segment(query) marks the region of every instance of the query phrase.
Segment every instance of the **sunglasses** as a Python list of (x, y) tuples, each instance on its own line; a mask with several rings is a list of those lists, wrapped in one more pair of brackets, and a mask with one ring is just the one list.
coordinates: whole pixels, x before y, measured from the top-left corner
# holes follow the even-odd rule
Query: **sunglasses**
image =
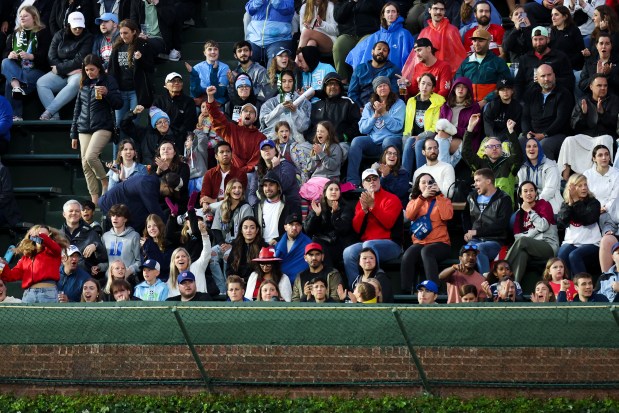
[(364, 181), (369, 183), (370, 182), (377, 181), (378, 179), (378, 177), (374, 175), (373, 175), (366, 177), (364, 180)]

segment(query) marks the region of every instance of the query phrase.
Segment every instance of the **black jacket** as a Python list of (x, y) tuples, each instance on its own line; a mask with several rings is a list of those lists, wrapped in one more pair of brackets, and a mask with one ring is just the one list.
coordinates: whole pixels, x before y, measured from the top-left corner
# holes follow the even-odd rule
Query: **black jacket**
[(583, 37), (578, 27), (574, 25), (572, 25), (562, 30), (551, 28), (549, 48), (563, 51), (568, 57), (573, 70), (577, 71), (582, 69), (584, 62), (584, 56), (582, 55), (582, 51), (585, 47)]
[(527, 132), (532, 131), (536, 133), (545, 133), (550, 136), (558, 134), (567, 134), (569, 131), (569, 123), (574, 104), (574, 98), (572, 92), (557, 85), (547, 97), (545, 103), (540, 89), (530, 91), (525, 98), (525, 102), (522, 119), (522, 130)]
[[(151, 75), (154, 71), (154, 56), (151, 48), (148, 44), (146, 40), (138, 39), (138, 44), (136, 50), (141, 53), (140, 59), (133, 59), (133, 82), (137, 96), (138, 104), (148, 108), (152, 105), (153, 99), (153, 90)], [(118, 48), (115, 47), (112, 51), (109, 62), (108, 73), (116, 78), (117, 82), (121, 72), (118, 57)]]
[(99, 28), (94, 23), (95, 18), (94, 7), (95, 0), (73, 0), (70, 5), (68, 0), (54, 0), (51, 10), (49, 21), (49, 27), (52, 33), (55, 33), (64, 29), (67, 27), (67, 19), (69, 14), (73, 12), (80, 12), (84, 15), (86, 27), (87, 30), (94, 34), (94, 28)]
[(170, 118), (170, 126), (174, 129), (175, 133), (179, 133), (186, 136), (188, 132), (192, 132), (196, 127), (197, 121), (197, 117), (194, 100), (190, 97), (182, 93), (177, 96), (171, 97), (169, 93), (165, 91), (166, 92), (156, 96), (152, 104), (164, 111)]
[(312, 104), (310, 127), (303, 133), (307, 141), (312, 142), (316, 132), (316, 124), (321, 121), (330, 121), (336, 129), (337, 135), (340, 142), (351, 142), (355, 137), (360, 135), (358, 124), (361, 117), (361, 113), (359, 107), (350, 98), (340, 96), (331, 98), (325, 97), (317, 101)]
[[(85, 84), (81, 86), (77, 95), (70, 135), (72, 139), (78, 139), (78, 133), (91, 134), (98, 130), (102, 130), (113, 131), (115, 123), (113, 110), (120, 109), (123, 104), (116, 80), (112, 77), (104, 74), (95, 80), (86, 79)], [(96, 99), (96, 94), (93, 86), (105, 86), (109, 92), (100, 100)]]
[(565, 88), (571, 92), (574, 90), (575, 80), (570, 61), (567, 55), (559, 50), (552, 49), (539, 60), (532, 50), (519, 58), (519, 67), (518, 72), (515, 78), (515, 93), (517, 98), (526, 102), (526, 94), (531, 91), (540, 90), (540, 86), (533, 82), (535, 69), (543, 64), (547, 64), (552, 67), (556, 78), (557, 85)]
[(510, 104), (506, 105), (502, 103), (500, 97), (496, 96), (484, 109), (483, 114), (485, 135), (488, 136), (495, 137), (502, 141), (507, 140), (508, 132), (506, 122), (510, 119), (515, 121), (516, 125), (514, 129), (515, 134), (518, 136), (521, 131), (522, 107), (519, 102), (514, 99), (513, 98)]
[(375, 32), (379, 30), (380, 24), (379, 16), (384, 3), (382, 0), (366, 0), (350, 1), (344, 0), (335, 3), (334, 12), (334, 18), (338, 25), (339, 34), (346, 34), (361, 37)]
[(571, 121), (571, 125), (575, 133), (587, 135), (593, 137), (607, 134), (611, 136), (615, 139), (618, 137), (618, 123), (617, 123), (619, 112), (619, 97), (611, 92), (609, 87), (609, 95), (601, 102), (605, 113), (599, 114), (597, 110), (597, 102), (594, 102), (590, 95), (585, 98), (587, 105), (587, 113), (583, 114), (580, 101), (575, 103), (572, 114)]
[(166, 135), (162, 135), (157, 129), (153, 128), (149, 125), (145, 127), (137, 126), (134, 121), (137, 116), (130, 109), (121, 122), (120, 129), (128, 136), (132, 137), (138, 145), (141, 163), (145, 165), (149, 165), (153, 163), (157, 148), (161, 142), (165, 140), (173, 142), (177, 153), (181, 155), (184, 153), (184, 144), (185, 134), (176, 133), (171, 127)]
[[(172, 30), (176, 17), (175, 9), (173, 0), (160, 0), (156, 6), (159, 29), (167, 48), (171, 49)], [(130, 11), (130, 19), (139, 25), (144, 24), (145, 22), (145, 6), (143, 0), (132, 0)]]
[(93, 36), (85, 30), (79, 37), (74, 36), (70, 31), (65, 30), (61, 30), (53, 36), (49, 50), (48, 57), (50, 66), (55, 66), (59, 75), (66, 76), (71, 72), (82, 67), (83, 59), (92, 52)]
[(532, 48), (531, 38), (532, 26), (528, 26), (520, 29), (515, 28), (505, 32), (503, 40), (503, 47), (506, 53), (508, 54), (510, 63), (519, 62), (521, 57), (530, 51)]
[(464, 215), (464, 231), (472, 229), (477, 231), (475, 238), (486, 240), (492, 240), (504, 244), (507, 234), (509, 222), (512, 212), (512, 202), (510, 197), (503, 191), (497, 188), (486, 207), (482, 213), (477, 202), (478, 195), (476, 191), (471, 192), (467, 198), (467, 209)]
[[(48, 54), (52, 37), (52, 36), (48, 28), (44, 28), (34, 34), (36, 40), (37, 46), (33, 53), (34, 57), (33, 64), (35, 68), (47, 73), (50, 69), (48, 59)], [(11, 32), (7, 38), (6, 45), (3, 55), (3, 58), (7, 58), (9, 53), (13, 50), (13, 39), (15, 35), (15, 32)]]
[(61, 228), (62, 233), (66, 236), (70, 244), (76, 246), (82, 253), (89, 244), (96, 244), (96, 250), (90, 257), (85, 258), (81, 255), (79, 265), (90, 274), (91, 267), (108, 260), (106, 248), (97, 233), (85, 221), (81, 220), (80, 221), (78, 228), (71, 232), (65, 222)]
[[(352, 225), (352, 222), (355, 211), (355, 205), (345, 201), (344, 199), (340, 199), (338, 210), (333, 214), (330, 208), (323, 208), (322, 212), (319, 216), (311, 209), (306, 219), (303, 223), (304, 232), (311, 238), (317, 238), (324, 243), (331, 244), (342, 243), (347, 246), (355, 242), (357, 237)], [(337, 260), (340, 257), (332, 257)]]
[[(578, 85), (579, 89), (587, 95), (592, 94), (589, 85), (591, 79), (597, 72), (597, 63), (600, 57), (596, 54), (588, 57), (585, 61), (581, 73)], [(608, 91), (616, 93), (619, 89), (619, 56), (612, 53), (609, 61), (614, 65), (611, 69), (610, 73), (607, 75), (608, 85)], [(619, 48), (618, 44), (617, 48)]]
[(573, 223), (585, 226), (597, 223), (600, 217), (600, 212), (601, 206), (599, 201), (595, 198), (591, 197), (581, 201), (576, 202), (570, 206), (564, 201), (556, 218), (558, 227), (565, 229)]

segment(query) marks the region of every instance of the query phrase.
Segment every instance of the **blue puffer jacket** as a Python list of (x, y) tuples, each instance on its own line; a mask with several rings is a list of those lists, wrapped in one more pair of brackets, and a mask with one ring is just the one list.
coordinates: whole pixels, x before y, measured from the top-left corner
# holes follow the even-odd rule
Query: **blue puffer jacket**
[(267, 46), (275, 42), (282, 41), (291, 40), (292, 36), (291, 32), (292, 28), (291, 24), (294, 13), (294, 0), (249, 0), (245, 7), (251, 18), (246, 30), (246, 40), (262, 47)]
[(390, 46), (389, 59), (399, 70), (401, 70), (409, 55), (413, 49), (415, 39), (408, 30), (403, 27), (404, 21), (403, 17), (399, 17), (386, 29), (381, 26), (380, 30), (360, 41), (349, 53), (346, 58), (346, 62), (354, 68), (360, 64), (368, 61), (372, 59), (372, 50), (377, 41), (384, 41)]

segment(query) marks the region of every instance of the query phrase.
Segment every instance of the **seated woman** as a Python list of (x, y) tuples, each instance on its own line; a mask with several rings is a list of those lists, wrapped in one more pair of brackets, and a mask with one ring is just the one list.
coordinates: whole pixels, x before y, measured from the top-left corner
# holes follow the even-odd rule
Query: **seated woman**
[(156, 155), (150, 168), (158, 177), (162, 177), (169, 173), (175, 173), (179, 175), (182, 181), (182, 186), (178, 192), (178, 199), (173, 200), (178, 204), (176, 210), (171, 207), (172, 215), (176, 215), (184, 213), (189, 202), (188, 183), (190, 179), (190, 168), (179, 156), (173, 143), (169, 141), (162, 141), (157, 150)]
[(107, 174), (108, 178), (108, 190), (117, 184), (126, 180), (135, 175), (147, 175), (148, 171), (146, 166), (138, 162), (138, 154), (133, 139), (129, 138), (121, 140), (118, 146), (118, 154), (114, 163), (109, 162), (105, 164), (109, 169)]
[[(582, 52), (585, 57), (598, 54), (596, 48), (591, 46), (596, 44), (601, 33), (609, 33), (611, 36), (611, 42), (615, 45), (619, 45), (619, 20), (616, 10), (605, 4), (595, 7), (592, 18), (594, 26), (590, 39), (590, 47)], [(614, 55), (619, 56), (619, 47), (614, 50)]]
[[(564, 5), (569, 7), (569, 11), (573, 19), (575, 27), (577, 26), (584, 41), (585, 45), (589, 44), (590, 37), (595, 28), (595, 11), (597, 7), (605, 5), (605, 0), (570, 0), (564, 2)], [(574, 70), (580, 70), (573, 67)]]
[[(450, 162), (454, 167), (457, 164), (459, 156), (456, 156), (459, 150), (470, 119), (472, 115), (482, 113), (478, 104), (473, 98), (472, 82), (467, 77), (462, 77), (454, 80), (450, 91), (446, 101), (441, 108), (439, 118), (449, 120), (456, 128), (456, 132), (450, 139), (449, 153), (455, 158)], [(471, 136), (473, 152), (477, 152), (480, 146), (483, 127), (483, 122), (478, 122), (474, 128)], [(443, 146), (439, 140), (439, 148), (443, 148)], [(441, 149), (439, 153), (445, 152)]]
[[(431, 225), (430, 232), (424, 233), (420, 232), (412, 235), (412, 244), (404, 253), (401, 263), (401, 288), (404, 293), (414, 293), (413, 287), (424, 279), (431, 280), (438, 284), (439, 262), (451, 254), (451, 245), (446, 223), (453, 218), (453, 207), (450, 200), (443, 195), (431, 174), (423, 173), (416, 178), (411, 195), (411, 199), (406, 208), (406, 218), (410, 220), (413, 228), (416, 220), (426, 217), (430, 219)], [(421, 277), (417, 268), (423, 264), (425, 277)]]
[(294, 59), (290, 57), (292, 52), (284, 47), (280, 47), (275, 54), (267, 67), (267, 81), (268, 83), (265, 87), (265, 100), (275, 96), (279, 94), (281, 90), (281, 77), (284, 71), (294, 71), (295, 67)]
[(224, 279), (223, 273), (221, 267), (222, 260), (227, 266), (227, 262), (231, 249), (232, 243), (237, 237), (240, 232), (240, 222), (246, 217), (254, 215), (251, 207), (245, 200), (245, 191), (241, 182), (237, 178), (232, 178), (225, 187), (224, 197), (220, 207), (215, 210), (214, 218), (211, 227), (214, 239), (209, 267), (213, 276), (218, 284), (220, 291), (225, 291), (225, 287), (220, 280)]
[[(353, 281), (351, 290), (355, 291), (358, 284), (367, 283), (368, 279), (375, 278), (380, 282), (383, 293), (383, 302), (388, 303), (392, 303), (394, 300), (392, 288), (390, 279), (380, 267), (378, 256), (375, 250), (370, 247), (362, 249), (359, 260), (360, 273), (357, 278)], [(374, 299), (375, 297), (375, 290), (374, 292)]]
[(45, 110), (39, 120), (58, 120), (60, 110), (75, 98), (79, 90), (81, 75), (81, 68), (83, 60), (91, 51), (94, 37), (85, 29), (84, 15), (80, 12), (69, 13), (67, 28), (59, 31), (52, 38), (48, 54), (48, 60), (52, 70), (41, 77), (36, 81), (38, 96)]
[(565, 229), (565, 235), (564, 240), (559, 250), (558, 255), (565, 263), (570, 272), (577, 274), (581, 272), (586, 272), (586, 263), (598, 257), (601, 234), (598, 222), (600, 217), (601, 205), (589, 189), (587, 177), (580, 174), (573, 174), (568, 181), (564, 193), (564, 202), (557, 216), (557, 224)]
[[(549, 285), (554, 296), (556, 297), (561, 289), (562, 280), (569, 279), (569, 274), (564, 260), (555, 257), (548, 260), (542, 278)], [(570, 287), (567, 291), (567, 300), (571, 302), (573, 298), (577, 293), (573, 283), (570, 279)]]
[[(300, 209), (302, 201), (299, 193), (300, 187), (296, 176), (297, 171), (293, 164), (282, 158), (278, 151), (276, 144), (271, 140), (266, 139), (260, 143), (260, 153), (261, 157), (257, 166), (257, 182), (262, 182), (263, 178), (268, 174), (279, 181), (283, 197), (286, 204), (291, 204), (293, 209)], [(260, 199), (264, 198), (260, 187), (258, 193)]]
[(159, 278), (164, 282), (168, 280), (170, 270), (169, 263), (173, 249), (166, 237), (166, 228), (161, 218), (157, 214), (152, 214), (147, 217), (145, 228), (140, 239), (141, 255), (142, 263), (149, 259), (153, 259), (160, 263), (160, 273)]
[(339, 264), (345, 247), (355, 242), (356, 235), (352, 228), (352, 221), (354, 214), (354, 205), (346, 201), (341, 195), (340, 187), (338, 182), (331, 180), (324, 185), (323, 194), (320, 200), (312, 200), (311, 204), (311, 208), (303, 225), (304, 231), (314, 242), (318, 242), (323, 248), (325, 255), (324, 261), (326, 266), (331, 266)]
[(102, 291), (99, 283), (96, 279), (92, 278), (83, 283), (82, 289), (82, 293), (80, 302), (90, 302), (88, 303), (97, 302), (103, 302), (102, 295)]
[(307, 182), (310, 176), (309, 166), (307, 160), (309, 158), (312, 146), (308, 141), (298, 142), (294, 139), (290, 139), (292, 131), (290, 124), (286, 121), (280, 121), (275, 124), (274, 132), (275, 132), (274, 140), (277, 145), (281, 157), (294, 164), (300, 174), (302, 182)]
[(330, 0), (309, 0), (301, 6), (299, 13), (301, 20), (299, 48), (306, 46), (317, 46), (322, 54), (331, 53), (338, 34), (338, 25), (334, 18), (334, 2)]
[(379, 41), (383, 41), (390, 45), (398, 45), (397, 49), (393, 48), (390, 52), (389, 59), (400, 71), (414, 47), (414, 43), (415, 39), (407, 29), (403, 27), (404, 23), (404, 18), (400, 16), (399, 8), (396, 2), (387, 2), (383, 7), (380, 14), (381, 18), (381, 26), (379, 31), (372, 34), (359, 41), (355, 47), (351, 50), (346, 58), (346, 62), (354, 69), (360, 64), (365, 63), (373, 59), (371, 53), (374, 45)]
[(600, 144), (593, 148), (592, 154), (593, 166), (582, 173), (586, 177), (588, 186), (590, 191), (599, 202), (601, 206), (601, 214), (608, 212), (619, 195), (619, 170), (610, 165), (611, 159), (611, 155), (608, 147)]
[(559, 248), (559, 237), (552, 207), (549, 202), (543, 199), (539, 199), (537, 186), (532, 181), (525, 181), (520, 184), (518, 191), (518, 197), (520, 201), (520, 208), (516, 213), (513, 229), (515, 241), (509, 250), (505, 259), (509, 262), (515, 275), (515, 281), (520, 282), (524, 277), (529, 259), (534, 258), (546, 260), (556, 255)]
[(538, 303), (552, 302), (556, 302), (556, 298), (554, 293), (547, 281), (541, 280), (536, 283), (534, 291), (530, 296), (531, 302)]
[(292, 289), (289, 277), (281, 272), (281, 259), (275, 257), (275, 252), (273, 247), (263, 247), (260, 251), (259, 256), (251, 261), (257, 264), (256, 271), (252, 272), (248, 280), (246, 289), (245, 298), (256, 300), (260, 290), (261, 285), (267, 280), (271, 280), (278, 285), (279, 297), (285, 301), (290, 302), (292, 297)]
[(68, 241), (55, 229), (41, 225), (33, 225), (13, 251), (17, 254), (23, 255), (12, 269), (2, 257), (0, 261), (4, 266), (0, 278), (5, 282), (9, 282), (21, 280), (24, 291), (22, 298), (23, 303), (45, 303), (58, 301), (58, 291), (56, 285), (60, 278), (61, 250), (68, 247)]
[(261, 249), (267, 246), (261, 234), (261, 228), (257, 219), (253, 216), (247, 216), (240, 221), (240, 233), (232, 243), (230, 252), (227, 263), (226, 276), (239, 275), (246, 283), (254, 269), (255, 271), (255, 266), (251, 260), (258, 257)]
[(400, 200), (404, 210), (409, 200), (410, 175), (408, 171), (402, 167), (400, 151), (396, 146), (393, 145), (386, 148), (381, 157), (378, 163), (376, 163), (371, 167), (380, 173), (380, 181), (381, 187), (391, 193), (396, 195)]
[(287, 121), (292, 127), (292, 136), (294, 140), (300, 143), (305, 141), (303, 133), (310, 126), (311, 105), (310, 101), (305, 99), (297, 106), (293, 103), (301, 96), (296, 92), (294, 71), (284, 70), (281, 74), (281, 85), (277, 95), (265, 101), (261, 108), (259, 116), (261, 132), (267, 136), (274, 136), (274, 126), (280, 121)]
[(403, 146), (403, 158), (402, 163), (404, 167), (409, 174), (413, 173), (414, 169), (425, 165), (426, 161), (422, 153), (423, 147), (423, 143), (428, 132), (434, 132), (436, 123), (439, 118), (440, 109), (445, 102), (445, 98), (439, 94), (434, 92), (437, 81), (435, 76), (431, 73), (423, 73), (418, 80), (419, 93), (415, 96), (408, 99), (405, 118), (404, 135), (411, 137), (405, 139)]
[(359, 125), (359, 131), (365, 136), (360, 136), (353, 139), (348, 156), (348, 164), (347, 181), (357, 186), (361, 185), (360, 167), (363, 156), (376, 157), (380, 154), (389, 146), (402, 147), (402, 131), (404, 126), (405, 110), (405, 103), (392, 91), (389, 78), (382, 76), (378, 76), (371, 82), (374, 92), (371, 96), (369, 102), (365, 105)]
[(543, 149), (536, 138), (531, 138), (526, 141), (523, 151), (526, 159), (517, 174), (518, 181), (521, 185), (526, 181), (532, 182), (537, 188), (539, 199), (549, 202), (552, 208), (553, 214), (557, 214), (563, 201), (560, 192), (560, 187), (561, 179), (558, 166), (556, 162), (547, 158), (544, 153)]
[(49, 68), (48, 57), (48, 51), (50, 46), (51, 34), (49, 30), (42, 22), (37, 8), (33, 6), (26, 6), (21, 8), (18, 18), (18, 24), (13, 33), (9, 34), (6, 42), (8, 55), (2, 62), (1, 74), (6, 78), (5, 91), (4, 95), (13, 108), (13, 121), (23, 121), (23, 108), (22, 99), (35, 90), (37, 80), (44, 75)]
[[(558, 5), (553, 7), (551, 14), (552, 26), (550, 32), (550, 42), (549, 47), (553, 50), (559, 50), (567, 55), (570, 61), (572, 70), (579, 71), (583, 68), (584, 61), (584, 57), (582, 52), (585, 48), (585, 44), (583, 40), (583, 35), (575, 23), (570, 11), (566, 5)], [(590, 34), (592, 27), (586, 35)], [(591, 7), (591, 12), (593, 12), (594, 7)]]
[(328, 121), (320, 121), (316, 127), (316, 134), (313, 141), (313, 145), (308, 162), (308, 169), (311, 174), (311, 178), (316, 177), (320, 177), (338, 181), (340, 176), (342, 163), (344, 162), (342, 149), (340, 146), (336, 131), (332, 123)]

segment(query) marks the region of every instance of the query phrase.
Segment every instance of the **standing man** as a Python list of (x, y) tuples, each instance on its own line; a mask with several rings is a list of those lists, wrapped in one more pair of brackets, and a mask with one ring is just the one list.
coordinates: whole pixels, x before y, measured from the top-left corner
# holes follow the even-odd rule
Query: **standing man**
[(186, 136), (191, 133), (196, 127), (197, 121), (197, 117), (194, 100), (189, 96), (183, 93), (183, 78), (178, 72), (171, 72), (166, 76), (164, 86), (167, 92), (156, 96), (153, 102), (153, 106), (159, 108), (169, 116), (170, 127), (175, 135), (182, 136)]
[(370, 247), (375, 250), (383, 262), (398, 258), (402, 251), (402, 231), (403, 219), (402, 204), (397, 196), (381, 188), (379, 173), (374, 169), (366, 169), (362, 175), (362, 184), (364, 189), (356, 206), (353, 221), (353, 229), (359, 234), (361, 241), (346, 248), (343, 253), (344, 263), (349, 288), (358, 276), (358, 263), (361, 250)]
[(292, 302), (306, 301), (311, 295), (311, 280), (318, 277), (327, 281), (327, 296), (338, 302), (340, 301), (338, 290), (338, 286), (342, 285), (342, 277), (338, 270), (330, 267), (325, 267), (324, 262), (324, 255), (322, 246), (317, 243), (310, 243), (305, 246), (305, 252), (304, 259), (308, 265), (308, 268), (298, 273), (293, 284)]
[(107, 72), (109, 60), (113, 46), (119, 34), (118, 27), (119, 20), (116, 14), (112, 13), (104, 13), (100, 17), (95, 19), (95, 24), (99, 27), (100, 33), (96, 35), (93, 45), (92, 54), (98, 56), (102, 59), (104, 68)]
[(512, 212), (512, 200), (506, 193), (494, 186), (495, 175), (490, 168), (483, 168), (476, 171), (474, 175), (474, 181), (475, 191), (471, 192), (467, 198), (467, 213), (464, 217), (464, 241), (470, 245), (475, 245), (479, 251), (477, 255), (477, 264), (480, 273), (484, 274), (490, 271), (490, 261), (496, 257), (506, 240), (509, 222)]

